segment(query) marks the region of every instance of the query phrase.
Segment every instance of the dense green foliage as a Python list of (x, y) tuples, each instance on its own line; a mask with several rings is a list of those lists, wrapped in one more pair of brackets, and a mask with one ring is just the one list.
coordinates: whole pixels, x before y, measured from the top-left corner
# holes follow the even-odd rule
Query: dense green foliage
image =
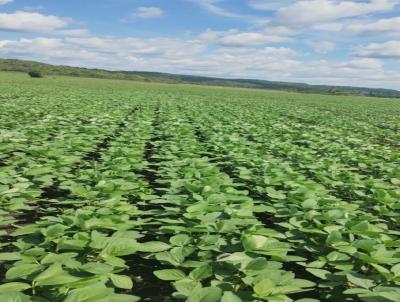
[(0, 71), (13, 71), (26, 72), (33, 69), (37, 70), (46, 75), (59, 75), (79, 77), (88, 77), (110, 79), (117, 79), (165, 83), (181, 83), (201, 85), (251, 88), (277, 90), (306, 93), (314, 93), (338, 95), (354, 95), (393, 98), (400, 98), (400, 91), (388, 89), (368, 88), (345, 86), (311, 85), (300, 83), (270, 81), (249, 79), (227, 79), (185, 75), (181, 75), (153, 72), (129, 71), (111, 71), (99, 69), (92, 69), (64, 66), (57, 66), (38, 62), (6, 59), (0, 59)]
[(176, 83), (176, 81), (158, 78), (154, 78), (150, 76), (144, 76), (104, 70), (65, 66), (59, 66), (36, 62), (32, 61), (28, 61), (8, 59), (0, 59), (0, 71), (4, 71), (27, 72), (34, 70), (39, 72), (44, 75), (53, 76), (61, 75), (62, 76), (83, 77), (107, 79), (112, 79), (129, 80), (149, 82), (172, 82)]
[(28, 74), (30, 77), (35, 78), (41, 78), (44, 76), (40, 73), (42, 72), (36, 71), (29, 71)]
[(311, 95), (265, 91), (58, 77), (37, 81), (21, 74), (3, 73), (0, 77), (0, 274), (0, 302), (121, 302), (140, 301), (237, 302), (302, 302), (335, 301), (400, 302), (400, 174), (399, 127), (400, 103), (396, 99)]

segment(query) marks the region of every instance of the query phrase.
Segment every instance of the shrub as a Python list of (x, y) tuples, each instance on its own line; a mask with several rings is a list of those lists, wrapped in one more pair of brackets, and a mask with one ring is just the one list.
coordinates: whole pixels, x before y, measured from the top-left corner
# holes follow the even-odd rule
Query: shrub
[(41, 78), (44, 76), (40, 73), (42, 72), (36, 71), (31, 71), (27, 73), (29, 74), (29, 76), (33, 78)]

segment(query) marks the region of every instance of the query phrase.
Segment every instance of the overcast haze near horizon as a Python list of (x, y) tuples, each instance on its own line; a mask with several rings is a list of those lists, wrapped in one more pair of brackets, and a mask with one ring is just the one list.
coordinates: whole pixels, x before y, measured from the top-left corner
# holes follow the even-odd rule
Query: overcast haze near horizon
[(0, 57), (34, 60), (55, 64), (102, 68), (114, 70), (138, 70), (234, 78), (253, 78), (277, 81), (305, 82), (315, 84), (364, 86), (400, 89), (400, 0), (370, 0), (366, 1), (314, 0), (295, 1), (291, 0), (270, 1), (264, 0), (104, 0), (98, 1), (0, 0)]

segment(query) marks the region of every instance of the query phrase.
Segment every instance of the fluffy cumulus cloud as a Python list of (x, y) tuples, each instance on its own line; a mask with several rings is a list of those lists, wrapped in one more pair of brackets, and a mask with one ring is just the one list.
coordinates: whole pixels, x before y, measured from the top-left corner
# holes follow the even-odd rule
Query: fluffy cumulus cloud
[(249, 6), (254, 9), (258, 10), (273, 11), (293, 3), (295, 1), (291, 0), (250, 0), (249, 2)]
[(56, 30), (60, 28), (66, 27), (68, 23), (61, 18), (55, 16), (47, 15), (43, 15), (39, 13), (31, 12), (17, 12), (13, 13), (0, 13), (0, 30), (5, 31), (28, 32), (47, 32)]
[[(400, 8), (400, 0), (367, 0), (363, 1), (347, 0), (283, 0), (279, 1), (259, 0), (249, 0), (249, 6), (256, 10), (267, 11), (271, 11), (272, 15), (269, 19), (263, 20), (256, 19), (253, 23), (266, 24), (273, 24), (282, 26), (311, 34), (312, 30), (344, 32), (355, 35), (366, 35), (400, 33), (400, 17), (394, 16), (395, 12), (400, 13), (396, 8)], [(381, 16), (387, 14), (392, 15), (383, 19)]]
[(390, 34), (395, 33), (400, 33), (400, 17), (392, 17), (394, 18), (380, 19), (376, 20), (360, 21), (351, 23), (343, 26), (342, 29), (353, 32), (353, 33), (361, 35), (367, 35), (382, 34), (386, 33)]
[(396, 59), (394, 58), (400, 59), (400, 40), (398, 41), (389, 41), (382, 43), (371, 43), (365, 46), (360, 47), (357, 51), (357, 55), (364, 57), (381, 58)]
[(158, 18), (162, 16), (163, 14), (163, 12), (161, 8), (157, 7), (138, 7), (135, 11), (131, 16), (133, 18), (147, 19)]
[(100, 67), (114, 69), (151, 68), (152, 65), (162, 62), (173, 64), (182, 58), (193, 57), (197, 55), (202, 51), (204, 46), (197, 41), (188, 41), (179, 39), (167, 38), (137, 39), (139, 38), (119, 38), (89, 37), (85, 38), (75, 37), (69, 37), (65, 38), (38, 38), (0, 41), (0, 56), (10, 56), (26, 59), (31, 58), (41, 60), (50, 61), (54, 63), (59, 62), (64, 62), (76, 65), (84, 65), (88, 67)]
[(244, 47), (275, 43), (287, 42), (290, 38), (284, 35), (274, 34), (266, 31), (250, 32), (243, 32), (236, 30), (232, 30), (221, 32), (214, 31), (208, 30), (200, 35), (200, 38), (211, 43), (213, 43), (224, 46), (230, 46), (234, 47), (236, 46), (240, 47)]
[(328, 41), (307, 41), (308, 46), (314, 49), (315, 51), (315, 52), (324, 54), (327, 53), (334, 51), (336, 48), (336, 44), (332, 42)]
[[(140, 39), (136, 38), (96, 37), (81, 38), (77, 37), (57, 38), (41, 38), (10, 40), (0, 41), (0, 56), (29, 59), (80, 66), (114, 69), (160, 71), (168, 72), (227, 77), (254, 78), (287, 81), (301, 81), (322, 84), (326, 83), (344, 85), (395, 87), (400, 79), (400, 70), (385, 69), (384, 61), (378, 58), (368, 58), (359, 56), (347, 62), (319, 60), (303, 62), (301, 53), (289, 47), (275, 46), (263, 46), (259, 47), (247, 46), (223, 46), (215, 47), (201, 35), (193, 39), (173, 38), (158, 38)], [(378, 51), (371, 46), (365, 48)]]
[[(119, 36), (93, 35), (86, 29), (74, 28), (75, 22), (71, 19), (36, 12), (20, 11), (10, 13), (0, 13), (0, 31), (18, 32), (15, 38), (0, 39), (0, 57), (36, 60), (59, 64), (122, 70), (142, 70), (224, 77), (256, 78), (271, 80), (305, 82), (317, 84), (332, 84), (395, 88), (400, 89), (400, 18), (395, 12), (399, 10), (400, 0), (247, 0), (245, 5), (247, 9), (242, 16), (234, 5), (228, 5), (228, 0), (184, 0), (233, 25), (220, 27), (225, 29), (208, 28), (207, 23), (203, 24), (203, 29), (180, 35), (161, 35), (155, 32), (146, 38), (128, 34)], [(155, 6), (137, 7), (128, 20), (139, 20), (164, 17), (160, 22), (171, 16)], [(255, 18), (249, 17), (254, 12)]]
[(87, 35), (88, 33), (85, 29), (68, 29), (69, 19), (61, 18), (57, 16), (49, 15), (45, 15), (40, 13), (34, 12), (17, 11), (13, 13), (0, 13), (0, 31), (12, 32), (29, 33), (41, 33), (56, 34), (79, 35)]
[(196, 4), (200, 6), (204, 9), (213, 14), (215, 14), (223, 17), (236, 18), (243, 18), (244, 16), (234, 12), (232, 12), (219, 6), (223, 0), (186, 0), (188, 1)]
[(327, 0), (304, 0), (302, 1), (297, 1), (291, 5), (280, 8), (277, 13), (277, 17), (280, 22), (295, 25), (295, 24), (300, 26), (331, 22), (340, 19), (354, 17), (372, 13), (389, 11), (395, 7), (398, 1), (388, 0), (373, 0), (366, 2), (347, 1)]
[[(208, 44), (201, 39), (190, 40), (170, 38), (150, 38), (152, 39), (91, 37), (89, 38), (42, 38), (11, 40), (0, 41), (0, 56), (8, 55), (24, 59), (31, 58), (55, 62), (64, 62), (91, 67), (99, 67), (115, 69), (132, 69), (161, 70), (171, 72), (185, 72), (190, 71), (197, 74), (218, 75), (223, 76), (229, 74), (237, 76), (245, 76), (248, 71), (252, 70), (260, 74), (274, 69), (277, 73), (284, 65), (288, 67), (298, 64), (291, 57), (295, 56), (295, 51), (289, 48), (277, 47), (246, 48), (242, 47), (221, 47), (211, 51)], [(240, 64), (236, 64), (239, 59)]]

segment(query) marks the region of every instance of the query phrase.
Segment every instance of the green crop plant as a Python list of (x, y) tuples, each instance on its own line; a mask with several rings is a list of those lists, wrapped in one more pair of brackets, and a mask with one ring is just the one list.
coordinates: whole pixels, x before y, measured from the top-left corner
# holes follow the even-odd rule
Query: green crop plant
[(329, 301), (400, 302), (400, 176), (399, 123), (400, 104), (397, 100), (360, 97), (310, 95), (242, 89), (59, 77), (48, 77), (34, 82), (23, 74), (3, 73), (0, 77), (0, 253), (0, 302), (131, 302), (136, 301), (241, 302), (322, 302)]

